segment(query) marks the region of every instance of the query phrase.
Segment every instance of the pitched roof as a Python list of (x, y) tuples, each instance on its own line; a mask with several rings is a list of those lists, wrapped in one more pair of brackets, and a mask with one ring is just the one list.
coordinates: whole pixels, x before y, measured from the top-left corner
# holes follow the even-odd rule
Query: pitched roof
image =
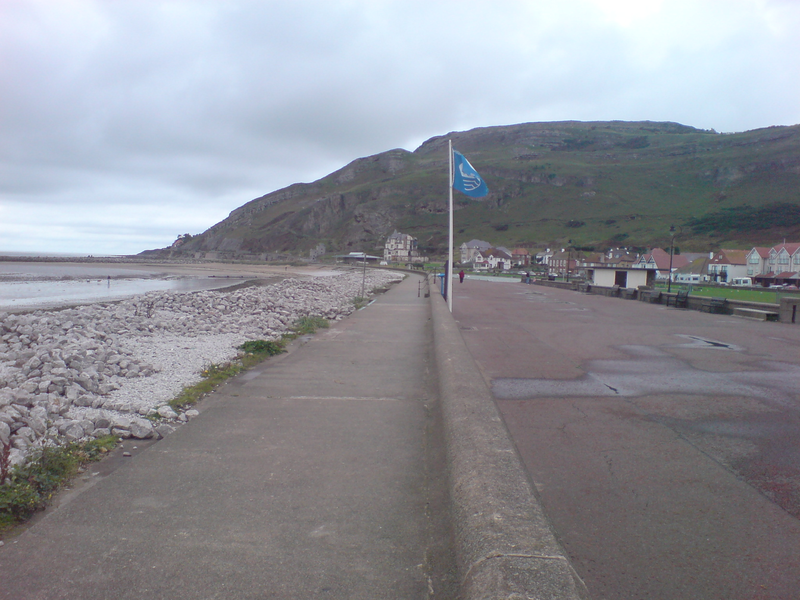
[(754, 251), (756, 251), (761, 258), (768, 258), (770, 252), (770, 248), (766, 247), (754, 247), (746, 254), (750, 254)]
[(478, 254), (484, 258), (488, 258), (489, 256), (493, 256), (500, 259), (511, 259), (512, 257), (501, 249), (491, 247), (484, 250), (479, 250)]
[(714, 256), (710, 261), (711, 264), (721, 264), (742, 265), (746, 265), (746, 258), (749, 252), (742, 250), (722, 249), (714, 255)]
[(794, 254), (800, 247), (800, 243), (784, 243), (775, 246), (771, 249), (776, 251), (777, 254), (780, 250), (785, 248), (787, 252), (790, 256)]
[(467, 248), (476, 248), (482, 250), (486, 249), (491, 248), (491, 243), (476, 239), (463, 243)]
[[(703, 257), (697, 258), (690, 263), (676, 269), (674, 269), (676, 273), (691, 274), (703, 274), (707, 272), (707, 265), (710, 259), (707, 256)], [(673, 268), (675, 263), (673, 259)]]
[[(649, 254), (642, 255), (647, 261), (652, 257), (656, 264), (657, 270), (664, 270), (668, 271), (670, 267), (670, 254), (661, 248), (653, 248)], [(672, 266), (673, 270), (689, 265), (689, 260), (685, 257), (679, 254), (673, 254), (672, 259)]]
[(496, 258), (511, 259), (511, 255), (502, 249), (498, 248), (489, 248), (484, 251), (481, 251), (481, 254), (485, 256), (490, 255), (496, 257)]

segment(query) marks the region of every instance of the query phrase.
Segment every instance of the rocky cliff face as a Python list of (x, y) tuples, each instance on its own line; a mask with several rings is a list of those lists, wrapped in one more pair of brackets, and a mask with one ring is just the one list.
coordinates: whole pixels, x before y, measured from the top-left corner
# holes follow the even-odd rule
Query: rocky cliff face
[[(357, 160), (313, 183), (292, 185), (248, 202), (202, 234), (169, 251), (174, 254), (222, 253), (231, 256), (283, 253), (305, 254), (322, 242), (331, 253), (355, 250), (378, 251), (394, 228), (416, 236), (427, 254), (443, 251), (447, 233), (447, 140), (466, 155), (490, 185), (490, 196), (478, 203), (456, 194), (457, 242), (476, 237), (511, 246), (559, 245), (571, 240), (573, 245), (596, 246), (626, 244), (644, 246), (665, 242), (670, 224), (685, 224), (717, 210), (769, 205), (800, 206), (800, 126), (771, 128), (724, 136), (674, 123), (560, 122), (483, 128), (431, 138), (413, 152), (397, 149)], [(757, 222), (746, 236), (733, 232), (699, 233), (684, 240), (683, 247), (704, 250), (724, 242), (729, 246), (753, 244), (754, 236), (770, 246), (778, 237), (800, 238), (800, 223), (789, 218), (779, 232), (774, 226), (761, 231)]]

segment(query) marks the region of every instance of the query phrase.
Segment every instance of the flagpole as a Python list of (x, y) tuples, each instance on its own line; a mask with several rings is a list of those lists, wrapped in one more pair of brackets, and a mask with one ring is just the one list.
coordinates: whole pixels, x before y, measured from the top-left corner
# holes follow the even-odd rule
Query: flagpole
[(446, 271), (446, 279), (447, 300), (449, 310), (452, 314), (453, 308), (452, 277), (453, 267), (453, 246), (454, 242), (453, 229), (454, 222), (453, 215), (453, 160), (452, 141), (448, 139), (449, 145), (449, 154), (448, 158), (449, 170), (449, 235), (448, 248), (449, 254), (448, 263), (448, 267)]

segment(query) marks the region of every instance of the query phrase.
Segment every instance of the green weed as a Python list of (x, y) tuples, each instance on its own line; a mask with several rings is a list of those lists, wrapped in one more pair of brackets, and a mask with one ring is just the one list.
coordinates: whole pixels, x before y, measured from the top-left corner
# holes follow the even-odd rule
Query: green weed
[(252, 367), (268, 358), (285, 352), (286, 340), (293, 339), (302, 333), (313, 333), (318, 327), (328, 327), (328, 321), (320, 317), (305, 317), (296, 322), (292, 333), (286, 334), (278, 341), (262, 340), (249, 340), (236, 348), (243, 352), (233, 361), (219, 365), (213, 364), (205, 368), (201, 373), (203, 380), (193, 385), (184, 387), (182, 391), (167, 404), (175, 410), (184, 409), (197, 403), (202, 397), (211, 392), (227, 380)]
[(193, 385), (184, 387), (180, 393), (167, 404), (176, 411), (193, 405), (203, 397), (228, 379), (237, 375), (246, 369), (240, 360), (231, 362), (220, 365), (211, 365), (205, 368), (201, 373), (203, 380)]
[(97, 460), (116, 446), (117, 439), (114, 435), (93, 440), (39, 448), (29, 458), (25, 464), (16, 466), (8, 470), (6, 480), (0, 484), (0, 533), (26, 520), (37, 510), (46, 506), (57, 490), (77, 474), (84, 465)]
[(256, 355), (263, 354), (267, 356), (274, 356), (285, 352), (285, 344), (281, 341), (254, 340), (246, 342), (237, 348), (248, 354), (252, 354)]
[(296, 320), (293, 324), (293, 331), (298, 335), (314, 334), (318, 329), (327, 328), (330, 326), (328, 320), (319, 316), (306, 316)]

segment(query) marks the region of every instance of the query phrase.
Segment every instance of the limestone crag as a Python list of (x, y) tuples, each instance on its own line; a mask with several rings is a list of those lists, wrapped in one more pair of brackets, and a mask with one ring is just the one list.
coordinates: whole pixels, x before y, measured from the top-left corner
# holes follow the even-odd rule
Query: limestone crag
[(236, 347), (251, 339), (277, 340), (288, 331), (296, 320), (304, 316), (321, 316), (335, 321), (355, 311), (353, 298), (361, 295), (362, 285), (367, 291), (401, 279), (400, 275), (383, 271), (368, 271), (365, 284), (361, 272), (348, 272), (334, 276), (303, 279), (287, 279), (273, 285), (249, 287), (232, 291), (207, 291), (191, 293), (154, 292), (114, 304), (95, 304), (60, 310), (41, 310), (26, 314), (0, 314), (0, 445), (10, 445), (11, 463), (21, 463), (30, 450), (44, 443), (81, 440), (110, 434), (138, 438), (162, 437), (198, 411), (176, 412), (166, 404), (186, 386), (199, 381), (204, 368), (231, 360), (238, 354)]

